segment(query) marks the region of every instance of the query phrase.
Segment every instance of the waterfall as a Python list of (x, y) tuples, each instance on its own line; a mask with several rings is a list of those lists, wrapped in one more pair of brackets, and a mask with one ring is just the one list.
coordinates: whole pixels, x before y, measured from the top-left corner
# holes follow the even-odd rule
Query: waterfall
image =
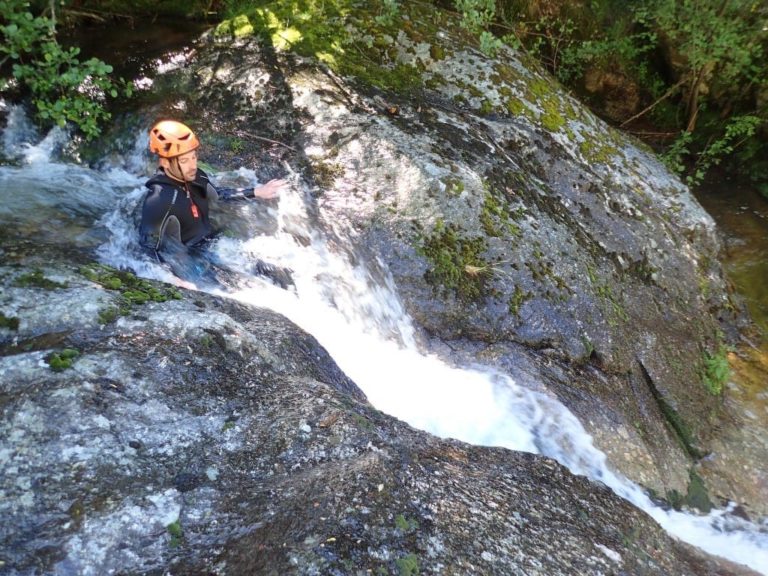
[[(449, 437), (478, 445), (497, 446), (544, 455), (556, 459), (575, 473), (606, 484), (617, 494), (647, 512), (671, 534), (702, 549), (768, 574), (768, 526), (748, 522), (729, 513), (727, 507), (702, 516), (658, 508), (640, 488), (611, 470), (577, 419), (555, 397), (520, 386), (513, 377), (486, 366), (452, 366), (418, 348), (412, 324), (382, 263), (360, 261), (312, 226), (304, 205), (305, 192), (298, 177), (292, 176), (275, 209), (252, 203), (235, 207), (231, 217), (246, 221), (258, 210), (277, 223), (277, 233), (244, 239), (220, 238), (210, 247), (218, 263), (229, 272), (221, 285), (199, 285), (199, 289), (279, 312), (313, 335), (329, 352), (340, 367), (362, 389), (375, 407), (420, 429), (442, 437)], [(136, 237), (136, 210), (143, 196), (145, 175), (136, 175), (135, 166), (147, 165), (135, 156), (99, 170), (52, 161), (49, 144), (20, 145), (27, 133), (10, 123), (5, 135), (6, 155), (20, 159), (16, 166), (0, 166), (0, 182), (6, 192), (0, 210), (67, 210), (84, 230), (89, 217), (94, 236), (81, 231), (79, 240), (97, 249), (100, 260), (115, 267), (130, 267), (142, 276), (168, 281), (174, 279), (168, 271), (141, 254)], [(295, 285), (286, 291), (247, 271), (259, 260), (292, 269)], [(214, 175), (217, 182), (255, 180), (254, 172), (242, 170)], [(27, 193), (9, 209), (6, 205), (17, 182), (22, 182)], [(146, 148), (139, 136), (137, 150)]]

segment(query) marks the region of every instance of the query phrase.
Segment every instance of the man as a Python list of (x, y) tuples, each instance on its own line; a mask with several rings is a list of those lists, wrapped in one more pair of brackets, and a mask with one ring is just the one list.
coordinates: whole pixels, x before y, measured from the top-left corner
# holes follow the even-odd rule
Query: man
[[(143, 203), (140, 230), (140, 242), (145, 251), (161, 263), (167, 260), (178, 277), (188, 275), (168, 257), (173, 254), (188, 253), (190, 249), (200, 249), (213, 237), (214, 231), (209, 219), (210, 202), (250, 198), (269, 199), (275, 198), (287, 183), (283, 180), (272, 180), (261, 186), (251, 189), (227, 189), (214, 187), (206, 173), (197, 167), (197, 153), (200, 143), (193, 131), (181, 122), (166, 120), (154, 125), (150, 131), (149, 150), (160, 157), (157, 173), (145, 184), (149, 189)], [(256, 267), (255, 273), (268, 276), (284, 287), (291, 281), (288, 273), (260, 262)], [(189, 287), (186, 281), (182, 285)]]

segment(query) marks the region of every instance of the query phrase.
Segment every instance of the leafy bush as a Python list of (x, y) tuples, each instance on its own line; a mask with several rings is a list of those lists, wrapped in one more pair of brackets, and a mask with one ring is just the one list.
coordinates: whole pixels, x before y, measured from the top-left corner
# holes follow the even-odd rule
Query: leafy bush
[(29, 2), (18, 0), (2, 0), (0, 4), (2, 43), (0, 47), (0, 65), (5, 66), (10, 62), (13, 80), (5, 78), (0, 79), (0, 91), (5, 92), (17, 88), (28, 91), (31, 96), (36, 119), (44, 126), (74, 124), (89, 140), (100, 133), (99, 125), (111, 117), (105, 107), (106, 97), (116, 98), (119, 94), (130, 95), (132, 87), (122, 80), (111, 80), (112, 67), (95, 57), (82, 62), (78, 58), (80, 51), (78, 47), (64, 48), (56, 41), (55, 21), (45, 16), (36, 16), (31, 12)]
[(639, 120), (652, 122), (656, 133), (666, 139), (648, 140), (657, 146), (671, 169), (683, 175), (691, 186), (698, 184), (713, 167), (732, 159), (732, 166), (749, 170), (759, 186), (768, 189), (768, 58), (768, 29), (764, 26), (768, 15), (768, 5), (750, 0), (640, 0), (630, 3), (613, 0), (594, 0), (574, 3), (558, 0), (544, 3), (526, 0), (454, 0), (454, 7), (463, 14), (465, 26), (477, 34), (495, 32), (513, 48), (523, 50), (547, 67), (561, 82), (578, 91), (584, 86), (588, 70), (599, 69), (622, 75), (640, 89), (644, 108), (636, 115), (619, 121), (623, 126)]
[(730, 369), (727, 357), (727, 349), (722, 345), (715, 354), (711, 354), (705, 350), (704, 354), (702, 380), (707, 389), (714, 395), (718, 395), (722, 394), (726, 382), (730, 375)]

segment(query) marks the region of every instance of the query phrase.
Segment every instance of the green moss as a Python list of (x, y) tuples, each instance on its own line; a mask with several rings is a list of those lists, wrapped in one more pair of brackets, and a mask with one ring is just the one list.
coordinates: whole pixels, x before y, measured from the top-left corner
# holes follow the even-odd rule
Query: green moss
[(403, 532), (410, 532), (418, 529), (419, 525), (415, 520), (411, 520), (406, 518), (403, 514), (398, 514), (395, 519), (395, 527), (399, 530)]
[(121, 312), (120, 308), (116, 307), (109, 307), (104, 309), (100, 310), (98, 316), (100, 324), (104, 325), (109, 324), (115, 321), (120, 316)]
[[(349, 0), (326, 0), (322, 2), (291, 0), (284, 2), (257, 0), (238, 7), (239, 13), (217, 27), (218, 34), (257, 33), (270, 41), (276, 50), (287, 50), (321, 60), (337, 73), (347, 76), (354, 76), (365, 83), (387, 90), (407, 92), (422, 85), (422, 69), (398, 60), (398, 50), (388, 38), (395, 38), (401, 30), (415, 43), (432, 36), (424, 19), (419, 19), (419, 28), (401, 12), (418, 10), (412, 6), (399, 3), (395, 10), (391, 1), (376, 0), (373, 5), (362, 7)], [(434, 58), (445, 57), (442, 47), (433, 45), (431, 51)], [(371, 12), (378, 13), (380, 17), (370, 18)]]
[(445, 77), (438, 73), (432, 72), (424, 81), (424, 86), (429, 89), (436, 90), (446, 85), (448, 81)]
[(47, 362), (53, 372), (60, 372), (65, 370), (71, 368), (75, 360), (79, 355), (79, 351), (71, 348), (65, 348), (59, 352), (53, 353), (47, 357)]
[(692, 469), (689, 473), (690, 481), (688, 487), (685, 503), (689, 506), (697, 509), (703, 513), (709, 513), (713, 507), (713, 505), (709, 497), (708, 492), (701, 477)]
[(666, 499), (669, 504), (673, 509), (677, 510), (681, 510), (684, 503), (684, 498), (680, 492), (674, 488), (670, 490), (666, 491)]
[(222, 427), (222, 432), (225, 432), (235, 427), (235, 421), (233, 420), (226, 420)]
[(14, 280), (12, 286), (29, 288), (30, 287), (48, 289), (67, 288), (66, 284), (59, 283), (46, 278), (41, 270), (34, 270), (34, 271), (27, 273), (21, 275)]
[(524, 302), (528, 300), (532, 297), (530, 293), (525, 292), (521, 289), (519, 285), (515, 285), (515, 289), (513, 293), (508, 302), (508, 308), (511, 315), (518, 316), (521, 307)]
[(2, 313), (0, 313), (0, 328), (4, 328), (10, 330), (17, 331), (19, 327), (19, 319), (15, 317), (9, 317)]
[(99, 312), (99, 320), (103, 325), (114, 321), (118, 315), (128, 315), (133, 305), (139, 305), (149, 302), (162, 302), (174, 299), (181, 299), (181, 292), (174, 287), (170, 286), (157, 287), (154, 283), (137, 277), (131, 272), (118, 270), (102, 264), (93, 264), (80, 268), (80, 273), (89, 280), (99, 284), (106, 289), (120, 292), (121, 298), (118, 306), (104, 309)]
[(477, 301), (488, 294), (487, 275), (473, 273), (473, 269), (487, 269), (488, 263), (481, 257), (488, 247), (483, 237), (471, 238), (465, 237), (458, 226), (451, 224), (445, 225), (443, 221), (438, 221), (431, 236), (425, 239), (419, 250), (430, 262), (432, 267), (425, 275), (426, 281), (435, 287), (440, 287), (444, 290), (453, 292), (463, 301)]
[(352, 414), (353, 419), (358, 427), (362, 428), (365, 430), (371, 430), (374, 426), (372, 421), (366, 417), (360, 415), (356, 413)]
[(619, 152), (616, 147), (596, 142), (592, 139), (588, 137), (588, 139), (579, 144), (579, 151), (586, 160), (592, 163), (599, 163), (606, 164), (610, 162)]
[(171, 548), (175, 548), (179, 546), (183, 543), (183, 531), (179, 520), (178, 520), (166, 526), (166, 529), (169, 535), (169, 545)]
[(430, 57), (435, 61), (439, 61), (445, 59), (446, 55), (446, 52), (444, 48), (438, 45), (433, 43), (430, 47)]
[(447, 177), (440, 180), (445, 186), (445, 193), (451, 196), (459, 196), (464, 192), (465, 188), (464, 182), (460, 179)]
[(397, 559), (395, 563), (398, 571), (398, 576), (417, 576), (420, 572), (420, 568), (418, 558), (415, 554), (409, 554), (405, 556)]
[(527, 108), (524, 104), (519, 98), (513, 97), (509, 97), (506, 101), (506, 107), (509, 113), (515, 116), (518, 116), (524, 113)]
[(668, 423), (675, 432), (683, 447), (689, 455), (695, 458), (701, 458), (702, 454), (696, 449), (694, 439), (690, 429), (679, 414), (665, 399), (660, 396), (656, 396), (657, 401), (663, 415)]
[(609, 305), (613, 315), (608, 319), (609, 323), (613, 325), (617, 324), (617, 319), (625, 322), (628, 320), (628, 316), (624, 308), (618, 299), (613, 293), (608, 283), (599, 282), (595, 269), (588, 265), (587, 268), (587, 275), (595, 291), (595, 294), (605, 301)]
[(549, 97), (552, 91), (550, 84), (546, 81), (542, 79), (536, 79), (528, 82), (528, 88), (534, 96), (535, 96), (539, 99), (544, 99)]
[(317, 161), (312, 163), (312, 169), (315, 180), (321, 187), (327, 189), (333, 186), (337, 178), (344, 174), (345, 169), (343, 165), (336, 163)]
[(466, 106), (468, 102), (466, 98), (466, 97), (461, 94), (455, 94), (452, 98), (452, 100), (456, 105), (461, 106)]
[(498, 85), (504, 83), (511, 85), (523, 79), (517, 69), (509, 65), (502, 62), (499, 62), (494, 65), (495, 74), (491, 76), (491, 81)]
[(479, 110), (480, 114), (484, 115), (488, 115), (492, 113), (494, 109), (493, 105), (489, 100), (485, 99), (483, 99)]
[(153, 282), (139, 278), (133, 272), (118, 270), (102, 264), (91, 264), (80, 269), (80, 273), (88, 279), (103, 286), (107, 289), (121, 292), (128, 300), (137, 303), (143, 303), (148, 301), (163, 302), (172, 299), (181, 299), (181, 293), (175, 288), (169, 285), (158, 289)]
[(519, 226), (514, 222), (513, 215), (510, 211), (508, 203), (503, 199), (499, 193), (491, 189), (487, 182), (485, 185), (486, 193), (480, 216), (480, 221), (484, 231), (488, 236), (495, 237), (501, 237), (505, 234), (518, 237), (521, 233)]
[(553, 105), (549, 104), (540, 118), (542, 125), (550, 132), (558, 132), (566, 123), (565, 118), (557, 111)]

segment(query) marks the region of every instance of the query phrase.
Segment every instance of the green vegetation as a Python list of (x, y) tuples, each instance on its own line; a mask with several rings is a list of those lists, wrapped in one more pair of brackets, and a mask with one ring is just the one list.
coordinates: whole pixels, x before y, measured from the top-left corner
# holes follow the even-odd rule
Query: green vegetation
[(690, 470), (689, 475), (690, 480), (689, 483), (685, 503), (689, 506), (697, 509), (701, 512), (706, 514), (710, 512), (713, 506), (703, 480), (694, 470)]
[(119, 315), (128, 315), (134, 305), (140, 305), (150, 302), (163, 302), (173, 299), (181, 299), (181, 294), (175, 287), (169, 286), (158, 287), (150, 281), (138, 278), (131, 272), (119, 270), (100, 264), (92, 264), (81, 268), (80, 273), (88, 279), (100, 285), (109, 290), (119, 291), (121, 295), (120, 302), (117, 307), (110, 307), (99, 312), (99, 321), (105, 324), (116, 320)]
[(725, 383), (730, 375), (730, 369), (727, 356), (728, 349), (721, 344), (716, 354), (711, 354), (707, 351), (704, 352), (704, 356), (702, 364), (702, 382), (710, 393), (714, 395), (722, 395)]
[[(436, 43), (436, 30), (460, 23), (465, 38), (476, 40), (478, 48), (491, 56), (505, 44), (519, 51), (527, 66), (539, 62), (575, 93), (579, 94), (616, 124), (633, 128), (660, 152), (667, 164), (695, 186), (715, 167), (724, 163), (748, 173), (768, 195), (768, 48), (768, 5), (750, 0), (661, 0), (568, 2), (559, 0), (543, 3), (530, 0), (462, 0), (409, 3), (396, 0), (374, 0), (362, 4), (353, 0), (224, 0), (220, 2), (171, 0), (160, 3), (143, 0), (31, 2), (7, 0), (0, 2), (3, 41), (0, 45), (0, 61), (12, 77), (3, 81), (0, 90), (32, 98), (37, 119), (44, 125), (73, 123), (88, 137), (98, 134), (98, 126), (110, 117), (104, 106), (109, 99), (131, 91), (123, 81), (111, 79), (111, 66), (94, 58), (80, 62), (78, 48), (64, 48), (57, 42), (56, 27), (89, 10), (99, 14), (170, 15), (217, 20), (216, 34), (238, 36), (257, 34), (267, 38), (277, 50), (288, 50), (320, 59), (333, 71), (381, 89), (408, 93), (424, 88), (425, 61), (415, 52), (404, 53), (396, 38), (427, 45), (430, 57), (439, 60), (450, 56), (448, 46)], [(538, 120), (550, 131), (566, 129), (570, 113), (533, 86), (535, 100), (544, 107)], [(532, 112), (513, 94), (503, 94), (503, 109), (516, 116)], [(609, 159), (609, 148), (581, 151), (599, 162)], [(495, 111), (488, 94), (478, 94), (482, 114)], [(458, 13), (458, 20), (443, 9), (451, 5)], [(626, 104), (624, 94), (632, 94), (633, 104)], [(611, 107), (611, 98), (620, 103), (619, 111)], [(237, 154), (241, 147), (235, 139), (232, 150)]]
[(66, 48), (58, 44), (56, 30), (56, 16), (53, 10), (57, 3), (51, 2), (46, 14), (35, 14), (27, 1), (19, 0), (0, 0), (0, 31), (2, 38), (0, 45), (0, 65), (11, 64), (12, 78), (0, 77), (0, 93), (17, 92), (30, 94), (36, 120), (44, 126), (74, 124), (89, 140), (100, 133), (100, 125), (111, 117), (104, 104), (107, 98), (131, 94), (131, 87), (121, 79), (115, 80), (110, 78), (112, 67), (97, 58), (79, 61), (80, 48), (74, 47)]
[(483, 237), (471, 238), (463, 236), (459, 227), (453, 224), (446, 225), (441, 219), (436, 225), (431, 236), (425, 239), (420, 251), (431, 262), (432, 267), (425, 275), (425, 279), (434, 286), (440, 286), (445, 290), (454, 292), (463, 301), (475, 301), (484, 297), (488, 292), (487, 280), (489, 275), (480, 272), (488, 269), (488, 263), (481, 257), (488, 247)]
[[(362, 11), (356, 3), (349, 0), (288, 0), (283, 2), (234, 0), (227, 3), (226, 18), (216, 28), (216, 35), (223, 36), (261, 35), (270, 41), (277, 51), (289, 50), (302, 55), (315, 57), (340, 74), (356, 77), (367, 84), (398, 92), (407, 92), (422, 86), (421, 70), (412, 64), (398, 61), (393, 39), (403, 30), (407, 33), (415, 33), (411, 24), (402, 18), (400, 3), (393, 0), (378, 0), (367, 4)], [(377, 15), (372, 19), (368, 16), (372, 13)]]
[(529, 300), (533, 296), (527, 292), (523, 292), (519, 285), (515, 285), (514, 291), (508, 302), (508, 308), (510, 313), (514, 316), (518, 316), (522, 305), (525, 301)]
[(617, 325), (617, 319), (625, 322), (628, 320), (628, 316), (617, 296), (613, 292), (610, 285), (606, 282), (601, 282), (595, 271), (591, 266), (587, 266), (587, 275), (595, 291), (595, 294), (601, 298), (609, 304), (613, 313), (612, 317), (608, 319), (609, 324), (613, 325)]
[[(111, 15), (125, 15), (130, 14), (152, 19), (165, 16), (189, 19), (204, 19), (217, 16), (215, 12), (211, 10), (217, 5), (230, 4), (228, 1), (222, 2), (207, 0), (163, 0), (159, 2), (155, 0), (75, 0), (64, 1), (58, 0), (62, 7), (62, 16), (76, 16), (83, 13), (89, 13), (96, 16), (107, 17)], [(74, 10), (70, 13), (68, 8), (70, 4)]]
[(172, 523), (167, 525), (166, 529), (169, 536), (169, 545), (171, 548), (175, 548), (179, 546), (183, 543), (183, 531), (179, 520)]
[(229, 141), (230, 149), (234, 154), (240, 154), (244, 149), (244, 142), (239, 138), (235, 137)]
[(18, 287), (33, 287), (46, 289), (50, 290), (60, 288), (66, 288), (68, 285), (53, 281), (45, 277), (42, 271), (38, 269), (28, 273), (22, 274), (13, 281), (12, 285)]
[(9, 317), (2, 313), (0, 313), (0, 328), (3, 328), (15, 331), (17, 331), (19, 327), (19, 319), (15, 317)]
[(501, 237), (507, 234), (518, 237), (521, 233), (519, 226), (512, 220), (513, 216), (506, 201), (486, 183), (485, 185), (486, 191), (485, 197), (480, 216), (480, 221), (483, 228), (487, 235), (493, 237)]
[(399, 576), (417, 576), (420, 572), (420, 568), (418, 558), (416, 555), (411, 553), (396, 560), (395, 564), (397, 568)]
[(402, 532), (407, 533), (415, 530), (419, 528), (419, 524), (416, 520), (407, 519), (403, 514), (398, 514), (395, 519), (395, 527)]
[(235, 421), (233, 420), (226, 420), (223, 425), (221, 431), (225, 432), (235, 427)]
[(689, 483), (687, 488), (687, 492), (684, 496), (678, 491), (673, 489), (666, 492), (666, 499), (671, 506), (676, 510), (680, 510), (685, 507), (697, 508), (702, 513), (708, 513), (714, 508), (702, 479), (694, 470), (689, 470)]
[[(737, 169), (747, 167), (749, 174), (768, 194), (768, 103), (768, 30), (765, 26), (768, 5), (750, 0), (642, 0), (626, 3), (615, 0), (595, 0), (589, 3), (549, 2), (544, 5), (528, 0), (454, 0), (455, 8), (462, 13), (464, 25), (483, 43), (480, 34), (494, 33), (498, 39), (538, 60), (563, 83), (586, 98), (599, 110), (605, 110), (610, 119), (623, 126), (643, 126), (639, 133), (662, 154), (662, 159), (692, 185), (699, 184), (712, 168), (724, 162)], [(611, 113), (586, 88), (601, 76), (610, 77), (611, 86), (623, 86), (639, 95), (635, 113), (625, 111), (623, 118)], [(559, 129), (557, 115), (550, 108), (541, 119), (549, 129)]]
[(667, 422), (675, 432), (682, 446), (689, 455), (696, 459), (703, 457), (703, 455), (695, 446), (695, 440), (689, 426), (685, 422), (674, 407), (662, 397), (657, 395), (656, 397), (659, 407)]
[(52, 371), (56, 372), (60, 372), (65, 370), (71, 368), (75, 360), (79, 355), (79, 351), (71, 348), (66, 348), (59, 352), (53, 353), (46, 359)]

